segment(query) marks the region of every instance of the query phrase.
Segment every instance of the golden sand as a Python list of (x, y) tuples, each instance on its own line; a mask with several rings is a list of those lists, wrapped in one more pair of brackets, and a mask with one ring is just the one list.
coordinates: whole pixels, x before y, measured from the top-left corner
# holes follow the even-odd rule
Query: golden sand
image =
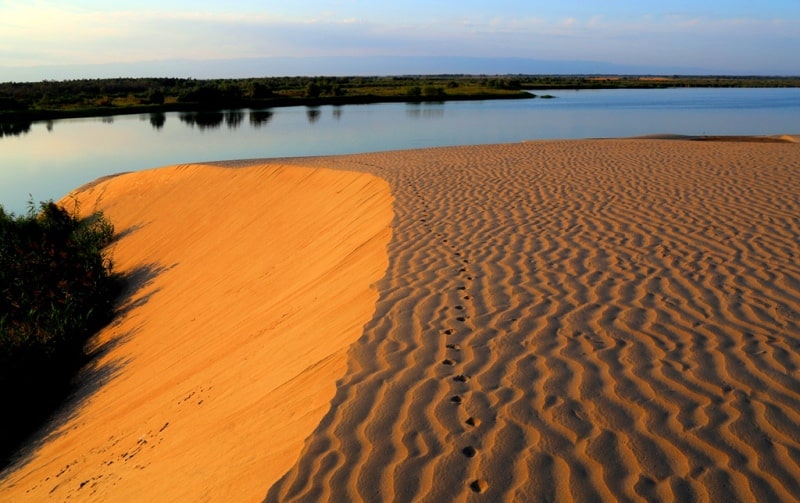
[(118, 269), (134, 278), (117, 319), (99, 335), (96, 345), (107, 346), (84, 388), (97, 388), (81, 397), (61, 419), (49, 438), (1, 483), (0, 501), (254, 501), (262, 498), (267, 487), (293, 465), (306, 438), (326, 411), (338, 380), (346, 371), (346, 349), (356, 341), (373, 312), (378, 293), (372, 285), (386, 272), (392, 200), (386, 182), (372, 176), (338, 171), (267, 166), (236, 170), (200, 166), (181, 166), (114, 177), (78, 193), (83, 210), (101, 209), (122, 234), (112, 251)]
[(58, 428), (60, 433), (36, 448), (3, 481), (0, 499), (104, 500), (371, 501), (792, 501), (800, 499), (800, 151), (798, 143), (638, 139), (534, 142), (272, 161), (225, 163), (224, 167), (171, 168), (111, 178), (78, 195), (85, 208), (97, 204), (124, 233), (113, 253), (123, 271), (141, 271), (142, 280), (117, 321), (101, 334), (98, 344), (110, 344), (99, 364), (113, 370)]

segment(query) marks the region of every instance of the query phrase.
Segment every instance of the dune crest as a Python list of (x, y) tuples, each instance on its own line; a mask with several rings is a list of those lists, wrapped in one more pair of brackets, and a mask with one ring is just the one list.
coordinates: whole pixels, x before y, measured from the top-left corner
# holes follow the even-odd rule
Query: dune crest
[(51, 435), (21, 463), (3, 475), (0, 501), (256, 501), (293, 464), (303, 444), (329, 406), (336, 382), (346, 371), (346, 352), (372, 314), (378, 294), (373, 285), (385, 272), (393, 202), (386, 182), (374, 176), (322, 169), (268, 165), (237, 169), (192, 165), (115, 176), (83, 187), (75, 194), (83, 210), (102, 209), (122, 235), (112, 249), (117, 270), (132, 275), (132, 286), (118, 318), (98, 336), (95, 345), (104, 348), (95, 373), (104, 381), (77, 404)]

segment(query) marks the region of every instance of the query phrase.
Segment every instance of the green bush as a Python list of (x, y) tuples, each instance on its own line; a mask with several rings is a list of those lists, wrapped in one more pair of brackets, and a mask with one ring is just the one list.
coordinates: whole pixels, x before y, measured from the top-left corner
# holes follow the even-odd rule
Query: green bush
[(112, 271), (112, 265), (104, 250), (113, 238), (114, 228), (100, 213), (82, 220), (52, 202), (40, 203), (39, 212), (33, 204), (27, 215), (18, 217), (7, 213), (0, 204), (0, 403), (4, 404), (0, 417), (0, 451), (5, 457), (32, 429), (33, 423), (44, 418), (64, 396), (75, 373), (87, 360), (82, 347), (88, 338), (111, 319), (114, 303), (120, 287), (120, 279)]
[(430, 86), (425, 86), (422, 90), (422, 95), (428, 98), (438, 98), (446, 96), (446, 92), (442, 87), (429, 85)]
[(422, 95), (422, 90), (420, 86), (414, 86), (409, 87), (406, 91), (406, 95), (410, 97), (418, 97)]

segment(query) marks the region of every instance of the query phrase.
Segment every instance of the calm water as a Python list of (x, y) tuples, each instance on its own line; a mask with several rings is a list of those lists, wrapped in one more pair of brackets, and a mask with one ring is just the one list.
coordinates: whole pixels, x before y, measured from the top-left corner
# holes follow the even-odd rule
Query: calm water
[(171, 164), (230, 159), (322, 155), (449, 145), (510, 142), (535, 139), (635, 136), (658, 133), (737, 135), (800, 134), (800, 89), (670, 89), (642, 90), (550, 91), (557, 99), (466, 102), (435, 104), (386, 104), (280, 108), (258, 111), (245, 110), (198, 114), (173, 113), (62, 120), (32, 124), (25, 132), (0, 136), (0, 202), (8, 211), (24, 212), (31, 196), (35, 201), (57, 199), (79, 185), (104, 175)]

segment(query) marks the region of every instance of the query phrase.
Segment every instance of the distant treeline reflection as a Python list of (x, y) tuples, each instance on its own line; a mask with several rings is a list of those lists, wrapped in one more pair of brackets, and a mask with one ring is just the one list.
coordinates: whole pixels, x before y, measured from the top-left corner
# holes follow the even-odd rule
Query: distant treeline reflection
[[(183, 112), (178, 114), (179, 120), (190, 127), (201, 129), (217, 129), (224, 125), (230, 129), (237, 129), (245, 120), (246, 112), (239, 110), (231, 110), (227, 111), (209, 111)], [(28, 121), (24, 122), (0, 122), (0, 137), (20, 136), (30, 132), (33, 122)], [(249, 122), (252, 127), (258, 128), (267, 124), (272, 118), (274, 113), (270, 110), (251, 110), (249, 114)], [(149, 120), (151, 126), (157, 130), (161, 130), (167, 122), (167, 113), (157, 112), (141, 116), (143, 120)], [(318, 109), (309, 109), (307, 114), (309, 122), (316, 122), (319, 118), (320, 113)], [(113, 116), (99, 118), (102, 122), (112, 124), (114, 120)], [(48, 132), (53, 129), (54, 121), (46, 121)], [(333, 115), (338, 118), (342, 112), (337, 110)]]
[(32, 123), (30, 122), (24, 122), (20, 123), (0, 123), (0, 138), (7, 136), (19, 136), (23, 134), (27, 134), (30, 130)]
[[(245, 121), (245, 112), (241, 110), (228, 110), (226, 111), (205, 111), (183, 112), (178, 114), (179, 120), (187, 125), (201, 129), (220, 129), (223, 125), (229, 129), (238, 129)], [(256, 128), (266, 125), (273, 119), (274, 111), (268, 110), (250, 110), (247, 114), (250, 126)], [(321, 118), (321, 108), (313, 105), (306, 108), (306, 116), (309, 123), (313, 124)], [(161, 114), (152, 114), (150, 121), (154, 128), (159, 129), (164, 125), (165, 117)], [(341, 118), (341, 107), (334, 107), (333, 118)], [(162, 116), (156, 119), (156, 115)]]
[[(252, 128), (259, 128), (266, 125), (273, 119), (274, 113), (272, 109), (243, 110), (236, 109), (232, 110), (211, 111), (207, 110), (184, 112), (177, 113), (178, 120), (190, 127), (204, 130), (218, 129), (224, 126), (232, 130), (239, 128), (247, 121)], [(443, 116), (444, 110), (439, 102), (425, 106), (418, 104), (409, 104), (409, 108), (406, 112), (408, 116), (417, 118), (422, 117), (430, 118)], [(29, 133), (33, 122), (0, 122), (0, 138), (7, 136), (18, 136)], [(165, 125), (169, 115), (163, 111), (140, 115), (141, 120), (148, 121), (154, 130), (161, 130)], [(322, 109), (318, 106), (307, 106), (306, 111), (306, 117), (310, 125), (318, 122), (322, 116)], [(342, 116), (342, 106), (333, 106), (332, 117), (337, 120)], [(113, 124), (115, 116), (107, 116), (96, 119), (105, 123)], [(59, 121), (46, 121), (47, 130), (52, 131)]]

